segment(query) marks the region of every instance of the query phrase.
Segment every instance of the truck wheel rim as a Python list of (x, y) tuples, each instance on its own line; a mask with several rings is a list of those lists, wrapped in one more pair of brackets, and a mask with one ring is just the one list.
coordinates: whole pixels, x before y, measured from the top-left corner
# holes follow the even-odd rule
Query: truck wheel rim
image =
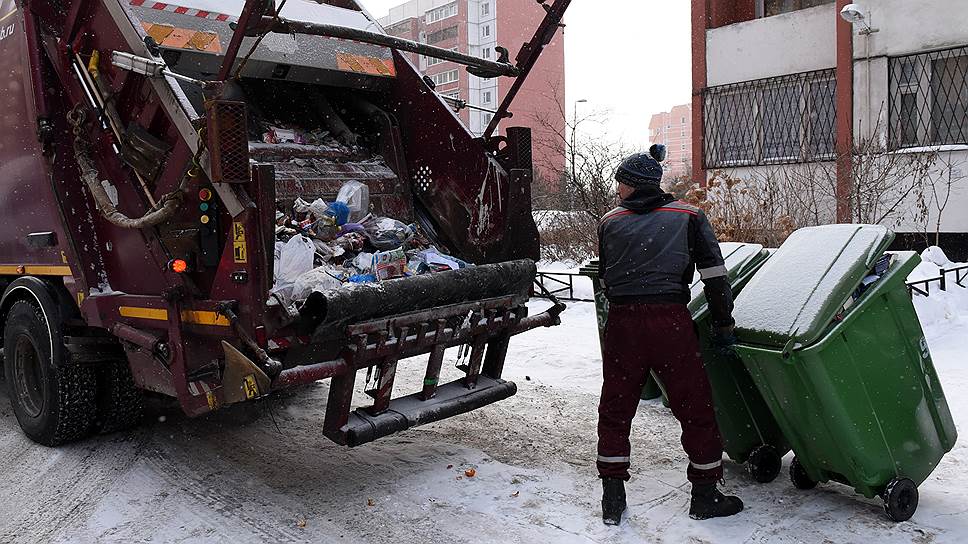
[(14, 369), (16, 384), (16, 393), (21, 407), (29, 417), (36, 418), (41, 414), (46, 400), (44, 392), (44, 378), (39, 355), (32, 341), (26, 335), (22, 335), (16, 340), (14, 359)]

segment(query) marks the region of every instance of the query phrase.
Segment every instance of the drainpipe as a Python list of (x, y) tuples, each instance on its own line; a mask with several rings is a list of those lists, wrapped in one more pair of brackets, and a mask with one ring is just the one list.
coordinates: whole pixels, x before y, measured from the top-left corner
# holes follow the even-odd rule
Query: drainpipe
[(851, 223), (853, 216), (853, 209), (851, 200), (853, 168), (853, 26), (839, 17), (840, 12), (851, 0), (837, 0), (836, 9), (833, 15), (836, 21), (836, 37), (837, 55), (836, 78), (837, 85), (836, 94), (836, 107), (837, 111), (836, 124), (835, 150), (837, 158), (836, 171), (836, 215), (838, 223)]
[(692, 36), (692, 78), (693, 82), (692, 105), (692, 153), (691, 157), (693, 182), (705, 187), (707, 182), (707, 177), (704, 165), (704, 152), (705, 140), (703, 116), (704, 116), (702, 93), (707, 84), (706, 39), (706, 32), (708, 25), (707, 0), (692, 0), (691, 6)]

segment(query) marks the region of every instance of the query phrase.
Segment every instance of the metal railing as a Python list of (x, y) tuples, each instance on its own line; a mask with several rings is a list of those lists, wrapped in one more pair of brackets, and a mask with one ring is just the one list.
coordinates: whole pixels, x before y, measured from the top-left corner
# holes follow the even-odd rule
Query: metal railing
[(940, 270), (940, 275), (936, 277), (919, 280), (907, 283), (908, 288), (911, 293), (926, 296), (930, 296), (931, 284), (937, 283), (941, 291), (946, 291), (950, 281), (953, 279), (954, 283), (960, 287), (966, 287), (965, 281), (968, 276), (968, 265), (964, 265), (958, 267)]
[[(575, 297), (575, 277), (586, 277), (581, 274), (570, 272), (556, 272), (538, 271), (535, 280), (535, 289), (532, 289), (532, 297), (547, 298), (545, 291), (564, 301), (579, 302), (596, 302), (592, 299)], [(932, 284), (937, 284), (937, 288), (945, 292), (951, 283), (963, 288), (968, 287), (968, 264), (948, 269), (941, 269), (939, 276), (906, 283), (910, 293), (925, 296), (930, 296)]]
[(586, 277), (581, 274), (570, 272), (545, 272), (539, 271), (536, 276), (535, 281), (535, 288), (532, 289), (532, 296), (540, 298), (548, 298), (544, 291), (563, 301), (580, 302), (596, 302), (592, 299), (580, 298), (575, 298), (575, 277)]

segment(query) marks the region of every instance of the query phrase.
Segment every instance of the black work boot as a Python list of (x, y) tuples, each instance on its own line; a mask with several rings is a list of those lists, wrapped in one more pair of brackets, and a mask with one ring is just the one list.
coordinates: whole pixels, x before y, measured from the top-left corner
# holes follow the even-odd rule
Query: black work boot
[(624, 480), (617, 478), (602, 478), (603, 492), (602, 506), (603, 516), (603, 522), (607, 525), (619, 525), (624, 511), (626, 510), (626, 497), (624, 485)]
[(715, 484), (709, 484), (703, 485), (693, 484), (690, 512), (690, 518), (697, 520), (703, 520), (712, 518), (732, 516), (742, 511), (744, 507), (742, 500), (734, 496), (725, 496), (720, 492)]

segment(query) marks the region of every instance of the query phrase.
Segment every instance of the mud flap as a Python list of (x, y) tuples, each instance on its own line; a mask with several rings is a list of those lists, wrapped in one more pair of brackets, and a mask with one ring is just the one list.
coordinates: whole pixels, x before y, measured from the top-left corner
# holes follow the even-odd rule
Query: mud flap
[(226, 341), (222, 341), (222, 346), (225, 353), (225, 369), (223, 373), (223, 403), (232, 404), (254, 399), (266, 395), (270, 390), (271, 380), (257, 365)]

